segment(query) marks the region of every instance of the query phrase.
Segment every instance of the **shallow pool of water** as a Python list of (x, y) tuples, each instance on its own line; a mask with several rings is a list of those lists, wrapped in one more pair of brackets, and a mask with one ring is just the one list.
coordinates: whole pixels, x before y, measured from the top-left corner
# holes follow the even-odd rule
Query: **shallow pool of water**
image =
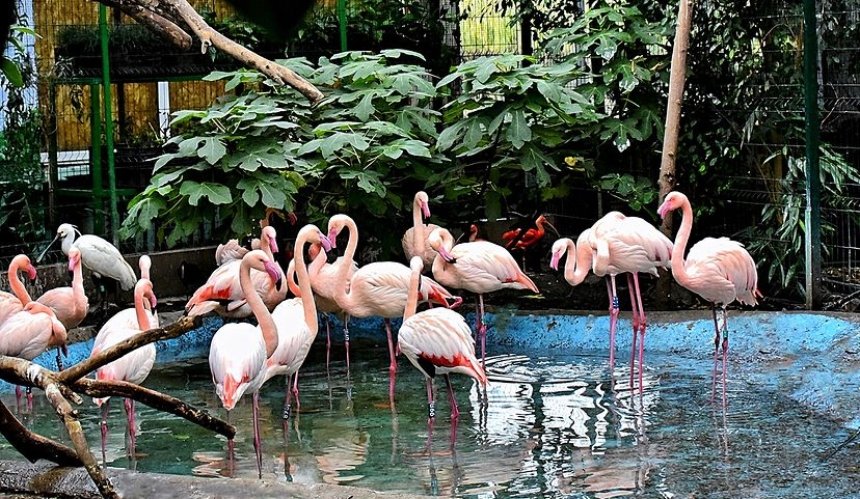
[[(626, 363), (620, 361), (612, 385), (605, 357), (550, 357), (497, 356), (487, 359), (490, 384), (485, 401), (470, 378), (453, 376), (462, 414), (457, 425), (452, 427), (444, 384), (439, 379), (436, 423), (429, 432), (423, 378), (401, 356), (396, 411), (389, 409), (387, 397), (387, 353), (383, 348), (361, 345), (353, 351), (352, 371), (348, 380), (339, 348), (327, 373), (322, 351), (316, 350), (300, 377), (302, 411), (285, 425), (282, 419), (283, 380), (272, 380), (261, 395), (264, 473), (269, 477), (306, 483), (340, 483), (380, 490), (442, 495), (493, 497), (530, 497), (544, 495), (571, 497), (613, 497), (631, 495), (650, 497), (858, 497), (860, 450), (855, 445), (825, 464), (818, 457), (850, 435), (837, 425), (803, 410), (783, 395), (732, 378), (729, 387), (729, 406), (726, 413), (710, 404), (710, 372), (706, 364), (653, 356), (643, 395), (632, 395), (626, 382)], [(148, 471), (205, 476), (257, 476), (252, 440), (250, 398), (246, 396), (230, 417), (238, 429), (234, 467), (226, 461), (226, 441), (177, 418), (138, 405), (138, 456), (132, 461), (125, 456), (124, 415), (120, 401), (113, 401), (107, 455), (108, 465)], [(171, 394), (225, 417), (214, 392), (205, 359), (198, 362), (158, 366), (145, 385)], [(65, 438), (50, 409), (38, 391), (33, 415), (24, 416), (27, 426), (48, 436)], [(88, 399), (80, 410), (91, 448), (98, 449), (100, 413)], [(18, 457), (6, 442), (0, 443), (0, 458)], [(3, 402), (15, 408), (14, 394), (2, 394)]]

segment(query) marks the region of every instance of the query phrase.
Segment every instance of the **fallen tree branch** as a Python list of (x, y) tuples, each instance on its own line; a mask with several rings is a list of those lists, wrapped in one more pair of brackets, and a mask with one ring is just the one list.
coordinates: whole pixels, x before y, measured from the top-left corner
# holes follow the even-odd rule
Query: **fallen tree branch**
[[(190, 49), (193, 42), (191, 35), (170, 20), (139, 5), (126, 3), (118, 3), (113, 5), (139, 23), (149, 28), (158, 34), (164, 36), (174, 45), (184, 50)], [(109, 5), (109, 0), (103, 2)]]
[(118, 494), (91, 452), (76, 412), (69, 403), (62, 395), (56, 383), (51, 383), (44, 387), (46, 396), (65, 425), (78, 457), (91, 478), (94, 482), (102, 496), (106, 498), (120, 498)]
[(84, 465), (74, 450), (60, 443), (32, 432), (21, 423), (1, 401), (0, 403), (0, 432), (15, 449), (30, 462), (34, 463), (40, 459), (44, 459), (62, 466), (71, 466), (78, 467)]
[(57, 374), (56, 378), (59, 383), (68, 383), (76, 381), (91, 372), (115, 360), (140, 347), (154, 342), (177, 337), (194, 329), (200, 325), (202, 318), (184, 316), (175, 322), (167, 326), (148, 330), (118, 343), (79, 363), (64, 370)]
[(213, 417), (207, 412), (189, 405), (177, 398), (146, 388), (131, 383), (119, 381), (99, 381), (86, 378), (81, 378), (71, 385), (75, 391), (94, 397), (118, 396), (131, 399), (163, 412), (167, 412), (183, 418), (202, 427), (231, 439), (235, 437), (236, 431), (234, 426), (220, 419)]

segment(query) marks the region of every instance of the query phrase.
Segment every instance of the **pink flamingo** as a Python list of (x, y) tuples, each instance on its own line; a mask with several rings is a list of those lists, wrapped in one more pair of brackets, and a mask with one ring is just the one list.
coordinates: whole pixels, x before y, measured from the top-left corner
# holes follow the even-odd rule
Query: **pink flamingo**
[(473, 377), (482, 387), (487, 385), (487, 375), (475, 356), (475, 344), (472, 338), (470, 329), (465, 320), (460, 314), (445, 308), (433, 308), (416, 314), (421, 275), (424, 266), (421, 257), (416, 255), (412, 258), (410, 265), (412, 273), (407, 303), (398, 335), (398, 345), (405, 356), (426, 378), (428, 402), (428, 412), (431, 422), (435, 417), (435, 409), (433, 381), (438, 373), (443, 375), (447, 386), (451, 408), (451, 418), (455, 420), (459, 417), (459, 411), (448, 373), (460, 373)]
[(424, 263), (425, 267), (430, 267), (437, 254), (437, 252), (427, 244), (427, 239), (432, 231), (440, 227), (434, 224), (424, 224), (422, 218), (428, 218), (431, 216), (429, 206), (429, 198), (425, 191), (420, 191), (415, 194), (413, 204), (413, 226), (406, 231), (401, 241), (404, 253), (408, 261), (414, 256), (421, 256)]
[[(351, 316), (361, 318), (375, 316), (383, 317), (387, 334), (390, 362), (390, 379), (389, 390), (390, 404), (394, 403), (394, 390), (397, 368), (394, 343), (389, 319), (402, 316), (406, 306), (411, 272), (410, 268), (396, 262), (374, 262), (359, 268), (349, 281), (349, 290), (344, 286), (335, 286), (335, 300), (339, 306)], [(344, 262), (339, 269), (338, 282), (346, 282), (351, 267), (358, 239), (358, 232), (354, 221), (346, 215), (340, 214), (329, 218), (329, 239), (334, 247), (337, 236), (344, 227), (348, 228), (349, 238), (344, 257)], [(432, 278), (421, 279), (421, 284), (419, 300), (432, 302), (447, 307), (455, 308), (462, 302), (461, 298), (454, 296)], [(454, 300), (449, 306), (448, 299)]]
[[(646, 319), (638, 279), (638, 272), (645, 272), (658, 276), (657, 267), (669, 268), (672, 249), (672, 242), (648, 222), (638, 217), (627, 217), (619, 212), (610, 212), (581, 234), (576, 247), (568, 238), (554, 242), (550, 266), (557, 270), (560, 257), (567, 251), (565, 278), (573, 287), (583, 281), (590, 265), (596, 275), (606, 277), (609, 297), (610, 323), (610, 367), (614, 366), (615, 336), (617, 321), (620, 310), (615, 278), (618, 274), (627, 273), (633, 319), (633, 333), (631, 353), (631, 382), (636, 355), (637, 333), (642, 337), (639, 343), (639, 383), (642, 387)], [(574, 250), (577, 254), (576, 270), (572, 273), (571, 254)]]
[(69, 260), (68, 269), (73, 272), (72, 287), (60, 287), (49, 290), (40, 296), (36, 301), (45, 304), (53, 309), (57, 317), (63, 324), (67, 331), (76, 327), (81, 323), (88, 313), (88, 299), (84, 291), (81, 258), (80, 250), (76, 247), (71, 247), (68, 254)]
[[(230, 318), (241, 318), (248, 317), (253, 314), (239, 281), (241, 260), (233, 260), (219, 267), (212, 273), (207, 282), (197, 289), (185, 306), (186, 314), (190, 316), (198, 316), (207, 314), (214, 311), (220, 316)], [(269, 310), (273, 309), (279, 303), (286, 299), (288, 289), (286, 283), (281, 282), (276, 286), (267, 278), (265, 273), (254, 270), (251, 274), (254, 287)], [(275, 229), (268, 226), (262, 229), (260, 249), (272, 259), (272, 254), (278, 252)], [(273, 263), (279, 270), (283, 276), (282, 270), (278, 264)]]
[[(239, 279), (249, 305), (259, 325), (255, 327), (246, 323), (227, 323), (217, 330), (210, 344), (209, 364), (216, 392), (227, 412), (231, 411), (245, 392), (252, 392), (253, 410), (254, 444), (257, 457), (258, 474), (261, 478), (262, 462), (262, 453), (258, 418), (259, 408), (258, 391), (266, 380), (266, 361), (275, 351), (278, 346), (279, 335), (274, 321), (261, 297), (256, 293), (251, 274), (252, 268), (265, 274), (277, 288), (281, 286), (282, 275), (272, 261), (262, 250), (254, 250), (247, 253), (240, 262)], [(232, 456), (233, 440), (228, 443), (229, 452)]]
[(308, 224), (298, 232), (294, 247), (294, 259), (288, 267), (295, 270), (297, 277), (300, 297), (287, 300), (278, 305), (271, 314), (277, 328), (278, 338), (278, 345), (274, 353), (267, 358), (265, 381), (279, 375), (287, 376), (286, 391), (283, 418), (288, 419), (291, 415), (290, 392), (290, 378), (293, 377), (292, 394), (296, 397), (297, 411), (299, 408), (298, 371), (306, 358), (318, 333), (317, 309), (309, 275), (304, 258), (304, 246), (309, 243), (319, 245), (322, 249), (323, 260), (325, 251), (330, 250), (331, 246), (329, 241), (316, 226)]
[[(98, 335), (102, 334), (102, 331), (120, 329), (124, 328), (131, 329), (136, 329), (140, 328), (140, 324), (138, 320), (136, 306), (121, 310), (113, 315), (100, 329)], [(156, 311), (152, 306), (150, 300), (143, 300), (143, 306), (149, 319), (148, 323), (150, 328), (155, 328), (159, 327), (160, 323), (158, 315)], [(150, 280), (151, 258), (147, 255), (141, 255), (139, 259), (139, 266), (141, 274), (141, 279)]]
[(24, 306), (32, 300), (18, 274), (21, 269), (26, 270), (31, 281), (36, 279), (38, 273), (27, 255), (20, 254), (14, 257), (8, 269), (8, 279), (12, 293), (0, 291), (0, 324), (4, 323), (12, 315), (23, 310)]
[(539, 294), (538, 287), (520, 268), (513, 256), (504, 248), (491, 242), (482, 241), (454, 244), (454, 239), (448, 230), (439, 228), (430, 234), (429, 243), (440, 255), (433, 261), (432, 274), (441, 284), (457, 289), (463, 289), (478, 295), (476, 331), (481, 343), (482, 367), (485, 363), (485, 350), (487, 326), (484, 322), (483, 294), (505, 289), (526, 289)]
[[(322, 250), (320, 244), (312, 243), (308, 251), (311, 261), (308, 271), (317, 308), (321, 313), (338, 315), (343, 320), (347, 370), (348, 372), (350, 365), (349, 346), (348, 315), (337, 303), (334, 298), (336, 286), (338, 282), (339, 266), (345, 264), (344, 258), (339, 256), (333, 264), (328, 264), (326, 254)], [(301, 291), (295, 281), (295, 260), (291, 260), (287, 272), (287, 281), (291, 292), (297, 297), (302, 297)], [(331, 342), (330, 335), (330, 322), (326, 316), (326, 366), (329, 367)], [(359, 267), (353, 262), (347, 273), (347, 282), (340, 284), (347, 287), (349, 280)]]
[[(18, 312), (11, 315), (0, 327), (0, 355), (15, 357), (31, 360), (50, 348), (59, 347), (66, 354), (67, 333), (65, 327), (57, 318), (53, 310), (46, 305), (36, 302), (30, 301)], [(27, 388), (28, 407), (32, 406), (31, 388)], [(16, 396), (19, 401), (21, 394), (20, 387), (16, 387)]]
[[(715, 396), (718, 358), (718, 353), (722, 339), (722, 362), (723, 406), (726, 406), (726, 378), (728, 345), (727, 306), (736, 300), (745, 305), (755, 306), (761, 294), (757, 288), (757, 276), (756, 263), (742, 244), (725, 237), (702, 239), (691, 248), (685, 261), (684, 256), (693, 224), (693, 215), (688, 196), (674, 190), (667, 195), (658, 210), (658, 214), (664, 218), (671, 212), (679, 208), (682, 210), (682, 222), (676, 237), (671, 259), (673, 277), (682, 286), (713, 304), (713, 317), (715, 329), (714, 346), (714, 362), (712, 392), (712, 401)], [(722, 316), (722, 325), (718, 325), (717, 314), (718, 308)]]
[[(153, 291), (153, 283), (148, 279), (142, 277), (134, 287), (134, 308), (135, 316), (133, 324), (128, 324), (123, 316), (127, 315), (125, 310), (114, 315), (99, 331), (94, 342), (91, 357), (112, 346), (152, 328), (152, 317), (143, 304), (147, 303), (153, 311), (157, 304), (157, 299)], [(96, 372), (96, 379), (103, 381), (122, 381), (140, 384), (147, 378), (153, 367), (156, 357), (156, 348), (154, 344), (148, 344), (137, 349), (116, 360), (101, 367)], [(127, 420), (128, 452), (130, 456), (135, 456), (136, 439), (135, 402), (131, 399), (124, 399)], [(104, 461), (107, 430), (108, 432), (107, 419), (109, 412), (109, 397), (94, 398), (94, 402), (102, 409), (101, 432), (102, 456)]]

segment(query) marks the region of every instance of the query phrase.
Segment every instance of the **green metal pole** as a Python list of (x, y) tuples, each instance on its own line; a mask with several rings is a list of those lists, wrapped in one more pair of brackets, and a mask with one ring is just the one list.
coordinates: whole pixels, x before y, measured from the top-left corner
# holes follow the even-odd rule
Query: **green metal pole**
[(114, 156), (114, 129), (112, 117), (112, 101), (110, 75), (109, 50), (109, 37), (107, 21), (107, 10), (104, 4), (99, 4), (99, 21), (102, 63), (102, 84), (104, 100), (104, 120), (105, 142), (107, 160), (108, 186), (110, 197), (111, 234), (114, 245), (118, 245), (118, 212)]
[(103, 175), (103, 161), (101, 153), (102, 128), (101, 123), (100, 86), (95, 84), (90, 84), (91, 115), (90, 119), (91, 129), (91, 137), (92, 151), (90, 160), (93, 189), (92, 195), (93, 199), (93, 230), (98, 234), (104, 234), (104, 218), (102, 215), (104, 208)]
[(806, 304), (808, 309), (819, 308), (821, 299), (821, 243), (820, 218), (821, 186), (819, 170), (820, 124), (818, 101), (818, 46), (816, 22), (816, 0), (804, 0), (803, 6), (804, 16), (804, 88), (806, 179), (806, 203), (805, 218), (806, 232), (805, 247), (806, 267), (805, 271), (806, 289)]
[(346, 0), (337, 0), (337, 7), (336, 5), (339, 26), (340, 38), (340, 47), (342, 52), (348, 51), (347, 44), (347, 23)]

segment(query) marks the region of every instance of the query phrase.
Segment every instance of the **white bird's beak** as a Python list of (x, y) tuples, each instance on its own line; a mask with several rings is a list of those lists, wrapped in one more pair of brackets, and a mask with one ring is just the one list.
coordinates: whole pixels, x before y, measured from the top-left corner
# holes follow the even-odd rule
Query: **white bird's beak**
[(42, 252), (38, 257), (36, 260), (36, 263), (42, 262), (41, 261), (47, 252), (51, 247), (58, 239), (60, 236), (58, 233), (53, 240), (46, 246)]

